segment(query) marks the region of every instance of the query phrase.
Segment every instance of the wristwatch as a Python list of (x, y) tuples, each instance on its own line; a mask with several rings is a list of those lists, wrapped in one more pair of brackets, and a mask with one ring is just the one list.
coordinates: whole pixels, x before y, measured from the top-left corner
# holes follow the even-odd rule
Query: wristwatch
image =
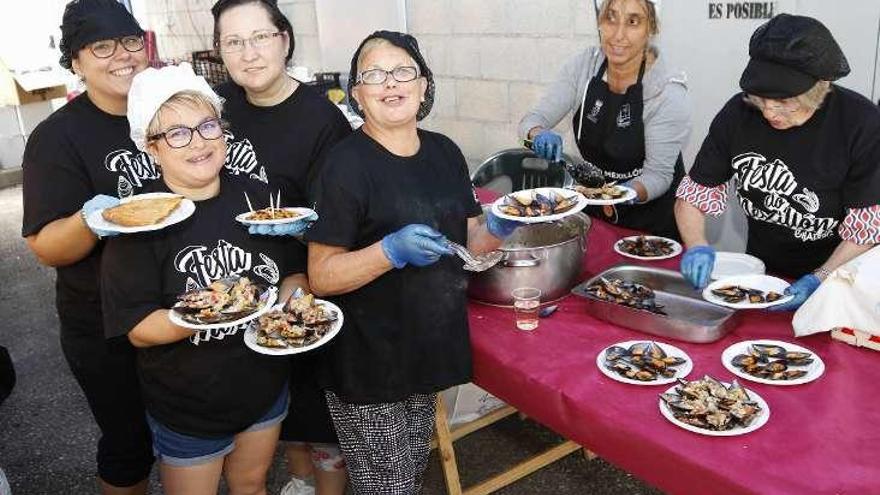
[(817, 276), (818, 277), (820, 281), (824, 281), (831, 274), (831, 270), (828, 269), (823, 267), (820, 267), (813, 271), (813, 274)]

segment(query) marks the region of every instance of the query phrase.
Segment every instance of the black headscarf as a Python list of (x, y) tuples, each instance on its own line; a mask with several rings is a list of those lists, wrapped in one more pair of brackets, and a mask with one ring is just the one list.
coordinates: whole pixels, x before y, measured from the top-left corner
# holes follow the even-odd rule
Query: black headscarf
[[(398, 32), (381, 30), (373, 33), (362, 41), (352, 58), (347, 90), (349, 95), (353, 94), (352, 90), (357, 83), (358, 75), (357, 61), (365, 44), (372, 39), (379, 38), (386, 40), (393, 45), (406, 51), (418, 65), (420, 76), (425, 77), (428, 84), (424, 95), (425, 101), (421, 102), (417, 116), (417, 120), (421, 120), (429, 114), (434, 103), (435, 85), (433, 74), (427, 65), (420, 51), (416, 38), (408, 34)], [(365, 117), (362, 111), (356, 104), (352, 110), (360, 116)]]
[(834, 81), (849, 74), (850, 68), (846, 58), (830, 31), (819, 21), (810, 17), (786, 14), (779, 14), (758, 28), (751, 37), (749, 45), (750, 60), (740, 79), (740, 87), (747, 93), (762, 97), (775, 99), (794, 97), (812, 88), (819, 80)]
[(59, 46), (61, 53), (60, 64), (67, 69), (71, 69), (73, 60), (81, 49), (87, 45), (96, 41), (112, 39), (133, 35), (143, 35), (144, 32), (135, 19), (122, 4), (115, 0), (73, 0), (67, 4), (63, 15), (61, 29), (62, 36)]

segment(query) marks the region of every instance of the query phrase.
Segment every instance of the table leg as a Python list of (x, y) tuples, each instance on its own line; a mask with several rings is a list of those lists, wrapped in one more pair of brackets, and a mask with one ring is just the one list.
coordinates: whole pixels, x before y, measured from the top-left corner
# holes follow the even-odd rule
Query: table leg
[(436, 442), (448, 495), (462, 495), (462, 490), (451, 436), (448, 424), (446, 407), (442, 396), (438, 393), (435, 420), (435, 424)]

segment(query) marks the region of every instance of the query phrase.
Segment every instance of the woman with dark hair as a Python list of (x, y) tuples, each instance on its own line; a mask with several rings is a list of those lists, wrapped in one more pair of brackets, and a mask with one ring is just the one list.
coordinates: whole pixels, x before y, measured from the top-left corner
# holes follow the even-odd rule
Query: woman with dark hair
[(831, 82), (849, 74), (848, 61), (829, 30), (818, 19), (781, 13), (754, 31), (749, 44), (750, 59), (739, 81), (742, 92), (734, 95), (716, 115), (692, 167), (677, 190), (676, 219), (687, 249), (681, 261), (681, 272), (698, 289), (707, 285), (714, 265), (715, 249), (708, 244), (705, 233), (705, 215), (720, 216), (726, 208), (729, 181), (748, 220), (747, 252), (761, 259), (769, 271), (799, 279), (786, 290), (793, 300), (773, 308), (777, 310), (795, 310), (814, 292), (831, 271), (880, 243), (880, 113), (871, 100)]
[[(309, 206), (309, 183), (327, 150), (351, 132), (350, 126), (340, 110), (325, 97), (287, 74), (286, 66), (293, 54), (294, 38), (290, 23), (272, 0), (221, 0), (213, 6), (215, 46), (228, 70), (232, 80), (218, 87), (217, 91), (225, 98), (225, 115), (231, 126), (228, 134), (229, 148), (226, 166), (231, 174), (246, 174), (269, 182), (270, 191), (281, 191), (284, 204), (288, 206)], [(289, 442), (286, 452), (291, 479), (281, 495), (309, 494), (312, 490), (305, 481), (313, 475), (318, 495), (342, 495), (347, 479), (341, 454), (323, 395), (316, 384), (314, 375), (322, 355), (322, 349), (290, 358), (292, 369), (290, 384), (292, 398), (289, 413), (282, 426), (281, 440)], [(289, 226), (252, 226), (251, 232), (257, 234), (299, 234)]]
[(417, 128), (417, 122), (429, 114), (434, 99), (434, 79), (412, 35), (381, 30), (366, 38), (352, 58), (349, 91), (366, 123), (330, 151), (315, 186), (319, 220), (304, 234), (309, 243), (309, 278), (314, 293), (330, 296), (345, 312), (344, 328), (328, 346), (329, 357), (324, 375), (327, 400), (345, 457), (354, 493), (418, 493), (426, 464), (433, 427), (437, 391), (471, 380), (471, 363), (466, 306), (467, 275), (458, 260), (449, 258), (448, 238), (479, 254), (496, 248), (519, 224), (504, 221), (490, 214), (483, 222), (461, 150), (446, 136)]
[(22, 234), (40, 262), (57, 268), (56, 307), (59, 315), (61, 348), (73, 374), (82, 389), (100, 432), (96, 457), (99, 484), (103, 494), (144, 494), (153, 459), (134, 361), (134, 350), (126, 339), (105, 340), (98, 280), (105, 237), (113, 233), (90, 229), (83, 218), (92, 211), (119, 203), (119, 199), (136, 193), (160, 175), (150, 157), (138, 150), (130, 138), (126, 112), (128, 93), (133, 77), (148, 66), (141, 27), (125, 8), (114, 0), (77, 0), (66, 5), (61, 28), (61, 64), (82, 78), (87, 90), (38, 125), (28, 140), (23, 160), (24, 212)]

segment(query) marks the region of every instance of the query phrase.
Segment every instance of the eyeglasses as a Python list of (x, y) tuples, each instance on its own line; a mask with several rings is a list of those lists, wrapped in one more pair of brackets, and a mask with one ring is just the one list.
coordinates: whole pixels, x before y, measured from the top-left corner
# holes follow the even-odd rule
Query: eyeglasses
[(243, 38), (236, 36), (231, 36), (218, 41), (216, 45), (222, 53), (233, 53), (243, 51), (248, 43), (253, 48), (267, 46), (276, 36), (282, 36), (284, 32), (261, 31), (254, 33), (250, 38)]
[(389, 74), (396, 82), (407, 82), (412, 81), (419, 77), (419, 72), (417, 67), (411, 66), (400, 66), (388, 71), (381, 69), (371, 69), (363, 71), (358, 75), (357, 82), (369, 85), (377, 85), (385, 83)]
[(119, 44), (121, 44), (126, 51), (131, 52), (138, 52), (144, 48), (144, 37), (136, 35), (132, 35), (119, 38), (98, 41), (93, 43), (89, 47), (90, 51), (96, 58), (108, 58), (114, 55)]
[[(792, 98), (781, 100), (772, 100), (763, 98), (753, 95), (745, 95), (744, 101), (763, 112), (768, 110), (778, 114), (791, 114), (796, 112), (801, 109), (801, 105), (796, 99)], [(768, 103), (768, 101), (772, 101), (774, 103)]]
[(170, 148), (182, 148), (187, 146), (191, 143), (194, 133), (197, 132), (204, 140), (215, 140), (221, 137), (223, 133), (224, 126), (220, 119), (212, 118), (201, 123), (195, 127), (177, 126), (160, 133), (148, 137), (149, 140), (156, 140), (163, 137)]

